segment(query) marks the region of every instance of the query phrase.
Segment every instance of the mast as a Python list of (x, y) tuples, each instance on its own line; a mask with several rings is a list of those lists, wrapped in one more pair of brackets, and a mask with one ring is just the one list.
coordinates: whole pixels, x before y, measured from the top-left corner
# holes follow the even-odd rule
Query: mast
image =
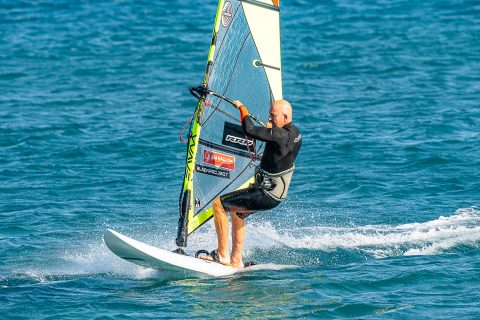
[[(184, 178), (179, 201), (179, 216), (178, 229), (176, 241), (176, 245), (180, 247), (187, 247), (188, 227), (188, 220), (193, 217), (194, 212), (193, 207), (193, 174), (196, 155), (202, 126), (200, 122), (203, 112), (204, 99), (199, 99), (188, 140), (186, 161)], [(204, 75), (203, 86), (207, 88), (208, 79), (213, 63), (213, 59), (215, 51), (216, 41), (216, 36), (219, 30), (222, 13), (222, 9), (224, 5), (224, 0), (220, 0), (217, 9), (209, 52), (206, 70)]]

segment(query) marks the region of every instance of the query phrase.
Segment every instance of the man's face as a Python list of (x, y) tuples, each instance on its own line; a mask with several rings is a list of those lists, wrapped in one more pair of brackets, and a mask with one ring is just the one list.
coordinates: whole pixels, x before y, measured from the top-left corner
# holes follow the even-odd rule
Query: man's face
[(272, 105), (269, 112), (270, 112), (269, 120), (273, 124), (273, 128), (274, 127), (282, 128), (285, 124), (285, 116), (283, 113), (281, 108), (275, 105)]

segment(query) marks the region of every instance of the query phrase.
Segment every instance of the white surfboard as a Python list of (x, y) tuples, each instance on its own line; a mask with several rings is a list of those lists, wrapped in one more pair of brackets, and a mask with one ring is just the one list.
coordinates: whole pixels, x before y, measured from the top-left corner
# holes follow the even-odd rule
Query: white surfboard
[(154, 247), (123, 235), (113, 230), (109, 229), (104, 233), (104, 241), (108, 248), (115, 254), (121, 258), (138, 265), (159, 270), (170, 273), (199, 277), (206, 275), (216, 277), (231, 275), (242, 269), (227, 266), (222, 264), (172, 252)]

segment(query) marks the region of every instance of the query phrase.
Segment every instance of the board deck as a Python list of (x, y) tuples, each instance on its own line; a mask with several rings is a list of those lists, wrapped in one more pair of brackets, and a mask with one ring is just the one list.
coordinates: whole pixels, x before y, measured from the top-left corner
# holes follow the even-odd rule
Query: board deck
[(186, 255), (179, 254), (152, 246), (141, 242), (121, 234), (108, 228), (104, 235), (104, 241), (108, 248), (115, 254), (121, 258), (138, 265), (159, 270), (170, 273), (181, 274), (188, 276), (200, 277), (205, 275), (216, 277), (231, 275), (242, 269), (235, 268), (211, 261), (201, 259)]

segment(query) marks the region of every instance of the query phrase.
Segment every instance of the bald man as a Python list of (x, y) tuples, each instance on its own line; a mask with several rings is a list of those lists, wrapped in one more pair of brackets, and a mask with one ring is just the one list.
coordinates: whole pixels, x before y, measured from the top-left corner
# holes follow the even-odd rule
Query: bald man
[[(266, 142), (265, 149), (260, 164), (255, 173), (255, 182), (245, 189), (235, 191), (216, 198), (213, 202), (214, 221), (217, 235), (218, 249), (213, 251), (210, 256), (205, 259), (212, 259), (221, 263), (240, 268), (244, 266), (242, 256), (242, 250), (245, 232), (244, 218), (256, 212), (273, 209), (285, 199), (294, 169), (294, 161), (300, 149), (302, 141), (300, 132), (292, 122), (292, 109), (290, 104), (285, 100), (274, 101), (270, 108), (269, 124), (265, 127), (255, 126), (250, 117), (247, 108), (239, 101), (235, 101), (236, 106), (240, 111), (240, 118), (244, 133), (249, 137)], [(229, 252), (228, 235), (229, 224), (226, 212), (230, 212), (232, 221), (232, 253)]]

